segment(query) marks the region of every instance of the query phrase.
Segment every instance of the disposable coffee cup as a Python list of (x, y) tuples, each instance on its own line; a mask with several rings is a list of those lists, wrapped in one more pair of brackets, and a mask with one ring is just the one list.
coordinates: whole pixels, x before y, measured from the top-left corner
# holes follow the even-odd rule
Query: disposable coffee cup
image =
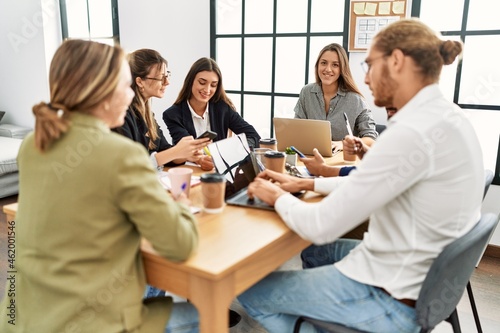
[(202, 196), (203, 202), (203, 208), (205, 212), (213, 214), (222, 212), (224, 207), (224, 201), (225, 189), (226, 181), (224, 176), (220, 174), (216, 173), (207, 173), (201, 175), (200, 179), (201, 183)]
[(176, 198), (180, 196), (183, 191), (188, 198), (189, 196), (191, 182), (191, 178), (193, 171), (192, 169), (183, 167), (176, 167), (168, 170), (169, 179), (171, 184), (170, 189), (171, 194)]
[(265, 154), (267, 151), (271, 151), (271, 149), (267, 148), (253, 148), (253, 151), (255, 156), (257, 160), (261, 162), (264, 167), (265, 167), (265, 157), (264, 159)]
[(272, 170), (277, 172), (282, 173), (285, 171), (285, 155), (287, 155), (283, 152), (273, 151), (269, 151), (265, 153), (265, 161), (266, 169)]
[(344, 149), (343, 151), (343, 158), (345, 163), (348, 164), (354, 164), (356, 160), (356, 155), (352, 154), (348, 154)]
[(260, 148), (267, 148), (272, 150), (277, 151), (277, 140), (273, 138), (268, 138), (264, 139), (259, 140), (259, 144)]

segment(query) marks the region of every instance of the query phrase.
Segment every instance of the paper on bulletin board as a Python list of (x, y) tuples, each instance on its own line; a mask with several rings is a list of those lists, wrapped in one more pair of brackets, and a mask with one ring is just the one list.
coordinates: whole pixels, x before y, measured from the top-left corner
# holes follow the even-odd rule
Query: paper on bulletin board
[(379, 30), (387, 25), (400, 19), (400, 16), (374, 16), (370, 17), (357, 17), (356, 20), (355, 40), (354, 44), (355, 48), (368, 48), (373, 38)]
[(394, 1), (393, 4), (392, 9), (394, 14), (404, 14), (405, 6), (405, 5), (404, 1)]
[(379, 5), (378, 14), (381, 15), (389, 15), (390, 13), (391, 7), (391, 3), (389, 2), (381, 2)]

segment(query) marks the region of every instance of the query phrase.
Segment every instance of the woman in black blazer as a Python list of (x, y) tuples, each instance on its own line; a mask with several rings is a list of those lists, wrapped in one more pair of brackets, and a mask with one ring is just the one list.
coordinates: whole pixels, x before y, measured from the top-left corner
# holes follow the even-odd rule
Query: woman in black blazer
[(163, 119), (168, 128), (174, 143), (178, 142), (185, 136), (197, 137), (208, 129), (217, 133), (216, 141), (227, 138), (229, 129), (236, 134), (245, 133), (250, 147), (259, 147), (260, 137), (256, 130), (237, 113), (233, 104), (226, 94), (222, 84), (222, 75), (217, 63), (211, 58), (201, 58), (193, 64), (186, 77), (183, 86), (175, 103), (163, 113)]
[(125, 117), (125, 123), (120, 127), (113, 130), (141, 144), (148, 150), (152, 164), (161, 170), (165, 164), (171, 165), (182, 164), (189, 161), (199, 164), (203, 170), (213, 170), (212, 160), (201, 153), (201, 149), (208, 144), (210, 140), (193, 140), (192, 136), (176, 141), (174, 146), (168, 142), (154, 117), (151, 107), (151, 97), (162, 98), (169, 83), (170, 77), (167, 61), (157, 51), (150, 49), (139, 49), (128, 55), (128, 59), (132, 76), (132, 85), (135, 95)]

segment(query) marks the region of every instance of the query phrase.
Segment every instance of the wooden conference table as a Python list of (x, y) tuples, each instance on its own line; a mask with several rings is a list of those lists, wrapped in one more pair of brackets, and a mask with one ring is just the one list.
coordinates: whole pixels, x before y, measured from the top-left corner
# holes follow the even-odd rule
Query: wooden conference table
[[(309, 245), (310, 243), (302, 239), (285, 225), (276, 212), (250, 208), (226, 206), (221, 214), (209, 214), (202, 212), (196, 214), (199, 225), (199, 246), (197, 252), (185, 262), (177, 263), (166, 260), (158, 255), (147, 240), (143, 240), (141, 247), (148, 283), (161, 289), (171, 292), (188, 299), (197, 307), (200, 317), (200, 333), (228, 332), (228, 308), (234, 298), (284, 263)], [(201, 186), (193, 186), (190, 192), (190, 198), (194, 206), (201, 207)], [(17, 209), (17, 203), (3, 206), (8, 221), (14, 219)], [(327, 159), (329, 165), (342, 165), (342, 153)], [(314, 193), (310, 192), (303, 199), (307, 201), (316, 201), (320, 197)], [(191, 166), (197, 175), (202, 173), (201, 168)]]

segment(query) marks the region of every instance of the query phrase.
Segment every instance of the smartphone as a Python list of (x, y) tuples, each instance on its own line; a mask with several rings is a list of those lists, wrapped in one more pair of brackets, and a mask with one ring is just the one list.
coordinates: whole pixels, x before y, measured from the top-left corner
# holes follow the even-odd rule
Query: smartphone
[(217, 133), (212, 131), (206, 131), (203, 133), (195, 139), (208, 138), (211, 140), (215, 139), (217, 137)]
[(296, 148), (294, 146), (290, 146), (290, 149), (294, 151), (302, 158), (303, 158), (306, 156)]

